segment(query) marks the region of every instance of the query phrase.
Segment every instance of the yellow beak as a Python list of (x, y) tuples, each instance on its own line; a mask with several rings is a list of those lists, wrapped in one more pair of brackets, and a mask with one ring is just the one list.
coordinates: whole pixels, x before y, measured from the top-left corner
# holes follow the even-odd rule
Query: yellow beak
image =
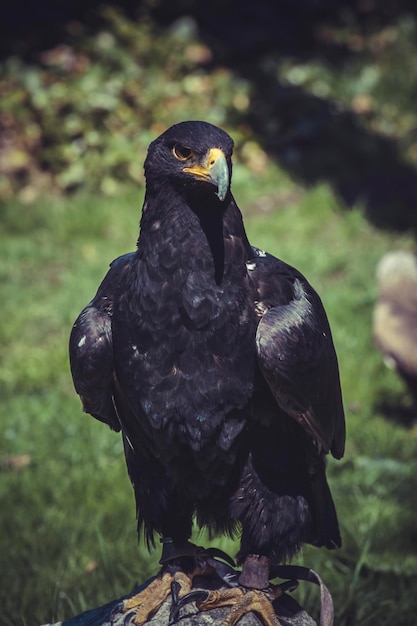
[(222, 150), (212, 147), (206, 155), (202, 163), (198, 163), (190, 167), (185, 167), (182, 171), (189, 173), (198, 178), (209, 182), (217, 187), (217, 195), (222, 202), (225, 199), (229, 186), (230, 179), (229, 174), (229, 170), (226, 158)]

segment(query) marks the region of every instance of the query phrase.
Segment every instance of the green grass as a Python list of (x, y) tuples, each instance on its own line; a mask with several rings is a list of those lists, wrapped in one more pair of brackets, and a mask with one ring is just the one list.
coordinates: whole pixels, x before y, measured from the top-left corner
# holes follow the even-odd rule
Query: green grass
[[(0, 297), (2, 310), (0, 372), (1, 407), (0, 464), (0, 602), (4, 626), (33, 626), (70, 616), (121, 595), (156, 571), (158, 554), (149, 555), (136, 540), (133, 493), (126, 474), (120, 437), (82, 413), (70, 377), (67, 353), (68, 338), (73, 319), (92, 296), (111, 259), (135, 247), (142, 193), (127, 188), (115, 199), (78, 194), (70, 198), (37, 199), (34, 204), (9, 203), (3, 206), (1, 229)], [(345, 213), (325, 184), (306, 191), (291, 182), (271, 165), (263, 177), (256, 177), (239, 164), (234, 171), (234, 193), (245, 215), (250, 240), (301, 269), (318, 290), (327, 308), (339, 357), (348, 425), (347, 451), (343, 462), (329, 461), (329, 475), (342, 526), (345, 547), (334, 553), (306, 547), (298, 560), (321, 572), (332, 592), (336, 603), (337, 623), (342, 626), (370, 624), (408, 626), (416, 622), (417, 600), (411, 588), (417, 572), (416, 491), (416, 462), (417, 431), (384, 415), (379, 407), (384, 401), (403, 409), (410, 401), (395, 374), (386, 369), (371, 339), (371, 313), (375, 296), (374, 269), (378, 258), (391, 247), (412, 247), (412, 237), (383, 233), (368, 224), (359, 209)], [(30, 455), (31, 463), (21, 470), (6, 468), (5, 456)], [(313, 610), (318, 598), (317, 592), (302, 586), (296, 597)], [(213, 543), (233, 553), (237, 547), (221, 538)]]

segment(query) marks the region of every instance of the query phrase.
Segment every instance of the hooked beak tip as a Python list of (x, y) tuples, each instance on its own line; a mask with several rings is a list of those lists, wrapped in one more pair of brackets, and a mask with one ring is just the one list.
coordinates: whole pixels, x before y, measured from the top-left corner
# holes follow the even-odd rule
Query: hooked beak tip
[(216, 157), (214, 163), (210, 166), (209, 173), (209, 178), (211, 182), (217, 186), (217, 196), (222, 202), (226, 198), (229, 188), (230, 181), (229, 168), (226, 158), (222, 152), (216, 150)]

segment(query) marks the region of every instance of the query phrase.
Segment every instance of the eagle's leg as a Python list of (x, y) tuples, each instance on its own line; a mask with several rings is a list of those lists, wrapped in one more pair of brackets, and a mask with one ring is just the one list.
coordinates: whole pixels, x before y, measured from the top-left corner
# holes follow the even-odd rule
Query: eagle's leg
[[(235, 626), (244, 615), (250, 612), (256, 613), (266, 626), (282, 626), (273, 606), (272, 602), (283, 594), (285, 585), (272, 585), (269, 581), (269, 559), (263, 556), (249, 555), (244, 562), (238, 586), (227, 589), (209, 591), (205, 590), (196, 590), (184, 595), (176, 604), (171, 612), (171, 624), (178, 615), (180, 608), (189, 602), (195, 601), (198, 610), (204, 611), (226, 606), (232, 606), (222, 626)], [(294, 588), (293, 583), (290, 584)]]
[(133, 622), (136, 626), (141, 626), (146, 623), (151, 616), (158, 610), (171, 593), (175, 604), (183, 597), (190, 594), (194, 577), (213, 573), (214, 556), (220, 556), (228, 561), (228, 556), (215, 550), (211, 551), (200, 548), (188, 541), (180, 544), (175, 544), (172, 540), (164, 539), (162, 553), (160, 561), (162, 568), (157, 576), (146, 588), (123, 602), (123, 613), (134, 613)]

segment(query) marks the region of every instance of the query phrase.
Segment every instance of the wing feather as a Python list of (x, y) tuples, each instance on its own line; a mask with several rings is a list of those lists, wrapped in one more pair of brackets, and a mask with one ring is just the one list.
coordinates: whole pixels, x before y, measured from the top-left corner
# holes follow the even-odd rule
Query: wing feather
[(75, 322), (71, 332), (69, 345), (70, 363), (74, 386), (81, 399), (84, 411), (107, 424), (116, 431), (120, 430), (120, 425), (114, 405), (114, 372), (112, 326), (113, 307), (121, 275), (128, 267), (133, 253), (129, 253), (115, 260), (111, 265), (94, 298), (82, 311)]
[(305, 429), (313, 439), (326, 453), (330, 451), (337, 458), (343, 457), (345, 438), (345, 424), (340, 385), (338, 364), (328, 320), (319, 296), (300, 273), (293, 268), (269, 255), (256, 260), (257, 271), (253, 272), (257, 287), (257, 310), (262, 312), (257, 331), (256, 339), (258, 360), (262, 372), (279, 406)]

